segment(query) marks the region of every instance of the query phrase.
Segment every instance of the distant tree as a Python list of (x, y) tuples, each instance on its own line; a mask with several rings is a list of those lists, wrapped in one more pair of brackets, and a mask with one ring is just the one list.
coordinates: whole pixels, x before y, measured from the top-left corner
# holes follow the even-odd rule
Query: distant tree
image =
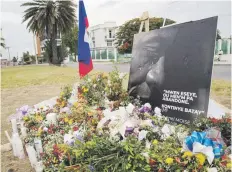
[(31, 61), (29, 52), (27, 51), (28, 52), (23, 52), (23, 61), (26, 62), (30, 62)]
[(19, 59), (15, 57), (14, 56), (12, 61), (15, 62), (19, 61), (17, 60)]
[(219, 29), (217, 29), (216, 35), (217, 33), (216, 37), (216, 41), (217, 40), (221, 39), (221, 34)]
[(25, 63), (30, 64), (31, 64), (31, 63), (36, 61), (36, 57), (33, 55), (29, 55), (31, 54), (27, 51), (28, 52), (23, 52), (23, 58), (22, 58)]
[(59, 56), (58, 57), (60, 61), (63, 61), (66, 56), (67, 58), (68, 54), (67, 47), (66, 47), (63, 45), (59, 46), (58, 47), (58, 52)]
[(1, 37), (0, 39), (1, 43), (0, 41), (0, 46), (3, 48), (5, 48), (5, 39)]
[(27, 2), (22, 4), (22, 6), (29, 7), (24, 11), (23, 22), (27, 21), (27, 28), (34, 33), (38, 35), (43, 35), (45, 32), (50, 41), (52, 48), (52, 61), (49, 61), (56, 65), (60, 65), (60, 61), (58, 60), (57, 49), (57, 33), (61, 32), (62, 33), (66, 33), (75, 22), (76, 20), (76, 14), (75, 10), (76, 6), (73, 2), (74, 1), (68, 0), (63, 1), (61, 0), (32, 0), (34, 1)]
[(62, 35), (62, 43), (64, 46), (69, 48), (71, 50), (69, 50), (71, 54), (74, 54), (75, 62), (76, 60), (77, 53), (78, 39), (78, 29), (77, 25), (73, 25), (75, 26), (73, 27), (66, 33)]
[[(130, 20), (119, 27), (119, 30), (116, 35), (116, 45), (118, 49), (119, 53), (131, 53), (132, 51), (133, 42), (134, 34), (137, 34), (139, 31), (140, 26), (141, 22), (139, 18), (135, 18), (131, 20)], [(158, 29), (162, 26), (164, 18), (159, 18), (153, 17), (149, 19), (149, 29), (151, 30)], [(166, 19), (166, 25), (170, 25), (169, 24), (175, 23), (175, 21), (168, 19)]]

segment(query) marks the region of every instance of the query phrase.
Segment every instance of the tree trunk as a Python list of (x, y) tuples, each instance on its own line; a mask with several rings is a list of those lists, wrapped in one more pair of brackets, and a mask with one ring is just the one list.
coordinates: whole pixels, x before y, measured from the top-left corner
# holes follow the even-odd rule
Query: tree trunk
[(52, 53), (53, 55), (52, 62), (55, 66), (56, 65), (60, 66), (60, 62), (57, 55), (57, 29), (55, 25), (54, 24), (51, 38), (52, 46)]
[(77, 54), (76, 49), (74, 55), (75, 55), (74, 59), (76, 63), (77, 61), (77, 56), (76, 58)]

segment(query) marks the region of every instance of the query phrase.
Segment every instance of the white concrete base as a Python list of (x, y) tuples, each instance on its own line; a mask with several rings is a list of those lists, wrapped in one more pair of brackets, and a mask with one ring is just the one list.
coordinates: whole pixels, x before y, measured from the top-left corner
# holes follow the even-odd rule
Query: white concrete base
[(208, 113), (207, 117), (216, 118), (220, 119), (223, 116), (227, 113), (231, 113), (231, 110), (227, 108), (222, 105), (218, 104), (218, 103), (211, 99), (209, 99), (208, 112)]

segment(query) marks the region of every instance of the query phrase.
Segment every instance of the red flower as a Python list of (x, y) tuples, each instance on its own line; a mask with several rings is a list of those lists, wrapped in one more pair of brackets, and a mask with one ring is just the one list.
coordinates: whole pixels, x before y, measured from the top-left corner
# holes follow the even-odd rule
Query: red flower
[(73, 131), (77, 131), (79, 128), (76, 126), (74, 126), (73, 129)]
[(230, 118), (226, 118), (226, 122), (231, 123), (232, 123), (232, 119)]
[(228, 157), (225, 155), (224, 154), (221, 158), (222, 160), (226, 160)]
[(210, 118), (211, 122), (215, 124), (219, 122), (221, 121), (215, 118)]
[(49, 128), (48, 131), (49, 134), (52, 134), (53, 132), (52, 128)]

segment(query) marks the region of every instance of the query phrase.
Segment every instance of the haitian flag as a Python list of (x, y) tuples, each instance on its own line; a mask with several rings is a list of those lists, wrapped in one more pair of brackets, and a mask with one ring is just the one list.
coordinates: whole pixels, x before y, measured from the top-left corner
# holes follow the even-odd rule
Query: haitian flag
[(93, 68), (92, 59), (91, 57), (90, 48), (88, 40), (88, 35), (87, 30), (89, 26), (88, 19), (86, 13), (84, 4), (83, 0), (79, 0), (79, 26), (78, 45), (78, 54), (79, 70), (80, 78), (81, 78), (88, 74)]

